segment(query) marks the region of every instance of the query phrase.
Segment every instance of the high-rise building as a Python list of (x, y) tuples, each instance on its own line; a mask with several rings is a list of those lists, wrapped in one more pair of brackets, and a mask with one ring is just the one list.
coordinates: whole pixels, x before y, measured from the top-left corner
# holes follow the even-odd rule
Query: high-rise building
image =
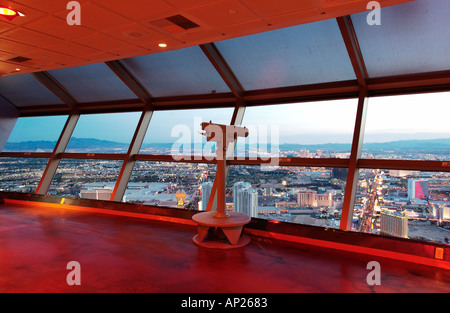
[(108, 188), (97, 188), (99, 189), (89, 190), (81, 190), (80, 193), (80, 198), (87, 199), (102, 200), (106, 200), (106, 201), (110, 200), (111, 194), (112, 194), (112, 190)]
[(236, 212), (237, 202), (237, 198), (236, 196), (239, 191), (245, 189), (251, 188), (251, 184), (248, 182), (236, 182), (233, 186), (233, 191), (232, 189), (233, 195), (233, 207)]
[(436, 204), (432, 204), (432, 213), (434, 218), (441, 222), (444, 220), (450, 220), (450, 207), (446, 206), (447, 205)]
[(233, 185), (233, 205), (234, 211), (246, 214), (252, 217), (256, 217), (258, 214), (258, 196), (257, 191), (251, 188), (251, 184), (248, 182), (238, 182)]
[(297, 203), (299, 207), (330, 207), (334, 205), (334, 194), (331, 192), (327, 192), (323, 194), (318, 194), (317, 191), (311, 190), (300, 189), (297, 193)]
[(446, 206), (442, 206), (439, 213), (440, 213), (439, 218), (442, 220), (450, 220), (450, 207)]
[(380, 233), (382, 234), (404, 238), (408, 238), (408, 217), (406, 212), (402, 212), (402, 213), (390, 210), (382, 210), (380, 214)]
[(238, 191), (234, 198), (235, 198), (236, 205), (234, 209), (235, 212), (238, 212), (246, 214), (252, 217), (257, 217), (258, 213), (257, 214), (258, 204), (258, 195), (256, 190), (249, 188), (247, 189), (242, 189)]
[(429, 181), (422, 179), (414, 180), (416, 179), (409, 179), (408, 182), (408, 199), (426, 199), (428, 198), (429, 190)]
[(211, 191), (213, 186), (213, 182), (206, 182), (202, 184), (202, 198), (201, 202), (202, 202), (201, 210), (206, 211), (210, 195), (211, 195)]
[(303, 207), (316, 207), (317, 205), (317, 191), (300, 189), (297, 193), (297, 200), (298, 206)]

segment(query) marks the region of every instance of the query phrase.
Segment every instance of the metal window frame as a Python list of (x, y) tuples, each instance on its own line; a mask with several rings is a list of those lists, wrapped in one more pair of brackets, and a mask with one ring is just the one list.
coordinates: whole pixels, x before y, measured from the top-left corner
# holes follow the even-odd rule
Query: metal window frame
[[(80, 103), (53, 77), (47, 72), (32, 73), (34, 77), (63, 101), (64, 105), (44, 106), (31, 106), (20, 108), (20, 117), (31, 116), (68, 115), (68, 118), (52, 153), (28, 152), (1, 152), (0, 158), (49, 158), (48, 163), (35, 193), (43, 195), (47, 193), (61, 159), (95, 159), (124, 161), (110, 201), (121, 201), (136, 161), (163, 162), (181, 162), (215, 164), (211, 159), (188, 155), (175, 160), (169, 155), (154, 155), (138, 154), (154, 111), (159, 110), (172, 110), (234, 107), (231, 125), (242, 125), (246, 107), (301, 102), (347, 99), (358, 99), (358, 103), (350, 159), (335, 159), (283, 158), (264, 160), (257, 158), (237, 158), (233, 156), (234, 146), (227, 154), (227, 173), (230, 165), (259, 165), (267, 163), (296, 167), (309, 167), (348, 168), (348, 174), (340, 226), (341, 230), (351, 230), (351, 222), (359, 173), (359, 169), (374, 168), (450, 172), (450, 161), (395, 160), (387, 159), (361, 159), (361, 153), (368, 99), (372, 97), (450, 91), (450, 70), (443, 71), (376, 78), (369, 78), (350, 15), (336, 18), (336, 19), (356, 77), (354, 80), (258, 90), (245, 90), (214, 43), (204, 44), (199, 46), (231, 91), (227, 93), (154, 98), (120, 60), (104, 62), (127, 86), (136, 95), (135, 99), (99, 102)], [(132, 112), (141, 112), (141, 116), (126, 154), (98, 153), (69, 153), (65, 150), (81, 114)], [(208, 209), (214, 208), (214, 195), (208, 204)]]

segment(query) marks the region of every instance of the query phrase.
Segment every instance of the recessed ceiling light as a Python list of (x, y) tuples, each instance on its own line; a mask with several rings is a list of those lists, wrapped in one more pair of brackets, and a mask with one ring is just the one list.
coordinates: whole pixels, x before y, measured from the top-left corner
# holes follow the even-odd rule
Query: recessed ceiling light
[(13, 19), (18, 16), (25, 16), (24, 14), (20, 12), (10, 8), (0, 6), (0, 15), (11, 21)]
[(17, 12), (11, 9), (3, 7), (0, 7), (0, 15), (9, 16), (13, 16), (18, 14)]
[(162, 48), (168, 47), (167, 46), (167, 44), (165, 43), (159, 43), (158, 46)]
[(20, 68), (17, 68), (14, 70), (19, 71), (20, 71)]

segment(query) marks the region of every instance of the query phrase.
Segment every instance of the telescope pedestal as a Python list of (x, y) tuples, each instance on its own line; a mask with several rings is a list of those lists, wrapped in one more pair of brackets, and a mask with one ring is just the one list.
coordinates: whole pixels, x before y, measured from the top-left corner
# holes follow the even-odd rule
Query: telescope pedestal
[(248, 223), (252, 219), (247, 215), (242, 213), (234, 212), (229, 213), (226, 217), (215, 217), (216, 212), (212, 211), (208, 212), (204, 212), (196, 214), (191, 218), (197, 223), (198, 234), (194, 236), (193, 241), (198, 245), (203, 247), (221, 249), (226, 249), (242, 247), (246, 245), (250, 242), (250, 237), (244, 234), (242, 234), (243, 226)]
[(244, 246), (250, 242), (250, 238), (242, 234), (243, 226), (250, 222), (251, 218), (245, 214), (237, 212), (226, 213), (226, 198), (225, 194), (226, 184), (226, 152), (228, 144), (235, 141), (239, 137), (246, 137), (249, 131), (244, 127), (231, 126), (209, 123), (202, 123), (202, 128), (205, 132), (203, 135), (207, 136), (207, 141), (213, 141), (217, 142), (217, 147), (216, 151), (217, 159), (217, 168), (215, 180), (217, 199), (217, 212), (209, 211), (196, 214), (192, 217), (193, 221), (197, 223), (198, 234), (194, 236), (193, 241), (198, 245), (204, 247), (222, 249), (236, 248)]

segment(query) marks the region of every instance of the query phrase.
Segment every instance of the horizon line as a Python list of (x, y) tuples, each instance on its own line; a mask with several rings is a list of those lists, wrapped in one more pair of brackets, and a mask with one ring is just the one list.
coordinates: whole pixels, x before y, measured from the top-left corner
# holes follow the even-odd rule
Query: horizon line
[[(307, 146), (330, 145), (351, 145), (353, 142), (337, 142), (315, 143), (301, 143), (285, 142), (283, 143), (278, 143), (273, 145), (299, 145)], [(398, 142), (413, 141), (450, 140), (450, 136), (445, 138), (438, 138), (416, 139), (405, 139), (386, 141), (377, 141), (365, 142), (362, 144), (377, 144)], [(89, 137), (90, 138), (82, 137), (73, 137), (70, 139), (78, 139), (93, 140), (109, 142), (117, 143), (118, 144), (129, 145), (129, 143), (105, 139), (101, 139)], [(22, 141), (6, 142), (6, 144), (15, 144), (31, 142), (46, 142), (53, 143), (58, 141), (56, 140), (25, 140), (27, 141)], [(141, 144), (174, 144), (175, 142), (158, 142), (155, 141), (151, 142), (144, 142)], [(249, 143), (249, 145), (254, 145), (265, 144), (272, 145), (272, 143), (268, 142), (259, 142), (255, 143)], [(181, 144), (194, 144), (197, 142), (192, 141), (188, 142), (176, 142)], [(244, 144), (238, 142), (235, 144)]]

